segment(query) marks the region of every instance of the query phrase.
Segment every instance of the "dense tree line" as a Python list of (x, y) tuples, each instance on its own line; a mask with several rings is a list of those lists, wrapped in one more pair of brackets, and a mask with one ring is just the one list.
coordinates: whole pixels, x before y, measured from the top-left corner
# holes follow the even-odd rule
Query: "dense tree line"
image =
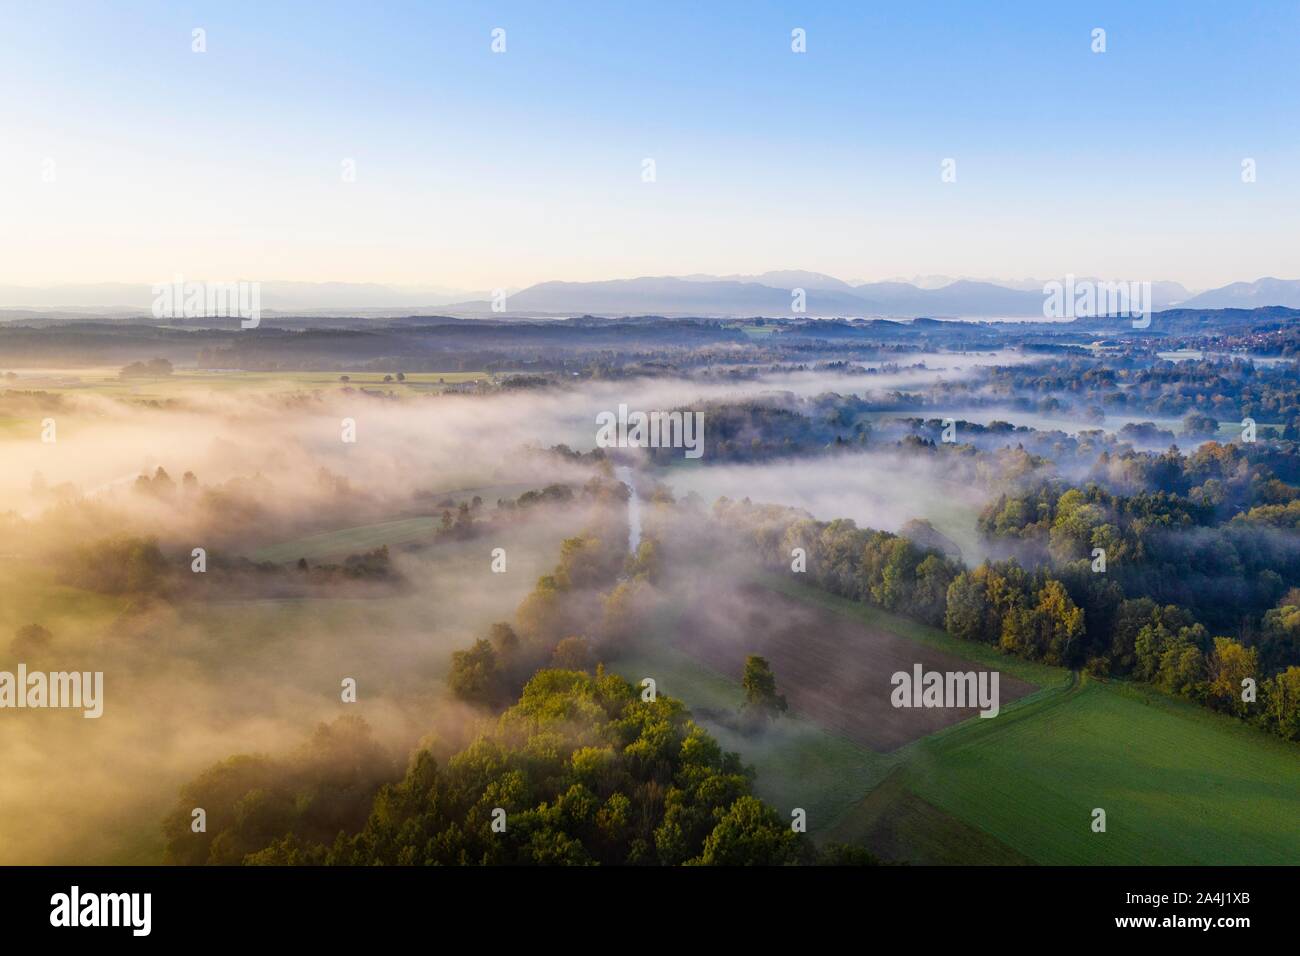
[(1300, 591), (1291, 591), (1280, 607), (1266, 614), (1262, 638), (1249, 645), (1227, 636), (1213, 637), (1189, 610), (1172, 604), (1162, 605), (1148, 597), (1125, 598), (1119, 584), (1094, 573), (1085, 561), (1052, 572), (1042, 569), (1030, 573), (1013, 561), (988, 562), (958, 576), (948, 591), (945, 628), (956, 637), (983, 642), (1034, 661), (1085, 669), (1095, 676), (1123, 676), (1153, 684), (1164, 691), (1246, 719), (1287, 739), (1300, 740), (1300, 607)]
[[(299, 749), (279, 759), (261, 755), (237, 755), (213, 766), (183, 787), (178, 802), (163, 824), (166, 863), (236, 865), (288, 837), (307, 845), (333, 842), (340, 832), (356, 832), (366, 824), (376, 792), (382, 784), (400, 779), (401, 767), (374, 739), (368, 726), (358, 717), (345, 717), (319, 727)], [(194, 808), (203, 810), (202, 828), (195, 825)]]
[[(987, 371), (969, 386), (972, 391), (990, 388), (1025, 399), (1034, 396), (1052, 395), (1079, 413), (1093, 406), (1106, 414), (1184, 418), (1192, 413), (1215, 421), (1239, 422), (1246, 417), (1281, 425), (1281, 436), (1291, 441), (1300, 440), (1300, 387), (1294, 365), (1266, 366), (1244, 358), (1165, 361), (1147, 355), (1123, 353), (1100, 357), (1074, 358), (1023, 365), (1000, 366)], [(1203, 432), (1206, 424), (1198, 419), (1192, 422)]]
[(518, 700), (467, 747), (441, 764), (428, 749), (416, 752), (403, 779), (380, 788), (364, 826), (354, 835), (341, 834), (329, 845), (290, 831), (244, 859), (253, 864), (412, 865), (773, 865), (815, 861), (815, 850), (769, 807), (751, 795), (752, 774), (693, 722), (681, 702), (661, 695), (649, 700), (626, 680), (597, 668), (594, 674), (571, 670), (541, 670), (531, 677)]
[[(1219, 478), (1200, 474), (1201, 483), (1188, 488), (1190, 480), (1174, 482), (1185, 493), (1162, 491), (1116, 494), (1093, 482), (1079, 489), (1060, 481), (1044, 482), (1028, 490), (999, 496), (979, 517), (979, 528), (990, 540), (1028, 545), (1021, 553), (1060, 567), (1104, 553), (1107, 574), (1121, 585), (1125, 594), (1185, 606), (1212, 628), (1251, 627), (1267, 609), (1272, 608), (1289, 587), (1300, 583), (1300, 550), (1294, 537), (1259, 526), (1292, 506), (1300, 489), (1269, 478), (1240, 462), (1228, 469), (1214, 469)], [(1223, 464), (1204, 449), (1191, 459), (1175, 456), (1175, 462), (1195, 464), (1196, 457)], [(1249, 503), (1289, 498), (1287, 506), (1268, 505), (1242, 512)]]
[[(303, 751), (282, 762), (260, 757), (236, 757), (217, 765), (186, 786), (166, 825), (168, 862), (192, 864), (327, 865), (781, 865), (800, 863), (863, 865), (877, 862), (861, 848), (831, 844), (820, 851), (752, 793), (752, 773), (697, 725), (680, 702), (660, 694), (652, 699), (628, 682), (597, 667), (594, 673), (549, 668), (535, 673), (515, 702), (465, 747), (441, 762), (430, 749), (417, 750), (400, 778), (361, 722), (345, 718), (320, 728)], [(192, 807), (205, 807), (207, 832), (193, 832)]]
[[(1031, 498), (1010, 509), (1026, 521), (1014, 527), (1038, 526), (1058, 551), (1059, 560), (1025, 568), (1014, 559), (986, 562), (972, 569), (896, 534), (859, 528), (850, 520), (817, 521), (795, 508), (719, 499), (713, 516), (769, 568), (789, 571), (802, 548), (809, 580), (833, 593), (941, 626), (956, 637), (994, 646), (1004, 652), (1052, 665), (1085, 669), (1096, 677), (1128, 677), (1243, 718), (1288, 739), (1300, 739), (1300, 588), (1283, 594), (1249, 642), (1211, 634), (1191, 610), (1141, 594), (1129, 598), (1117, 575), (1096, 573), (1091, 556), (1074, 560), (1078, 547), (1105, 540), (1125, 560), (1143, 560), (1143, 541), (1123, 537), (1133, 526), (1125, 520), (1108, 526), (1101, 511), (1080, 516), (1078, 510), (1097, 506), (1080, 489), (1067, 489), (1051, 500)], [(1160, 521), (1188, 519), (1181, 506), (1157, 494), (1132, 513)], [(1006, 497), (986, 511), (985, 526), (1009, 513)]]
[(149, 360), (132, 362), (119, 371), (119, 378), (126, 379), (144, 377), (165, 377), (173, 374), (173, 364), (165, 358), (154, 358)]
[(821, 522), (799, 510), (777, 505), (754, 504), (747, 499), (738, 502), (722, 497), (714, 504), (714, 518), (742, 535), (746, 548), (769, 567), (790, 570), (797, 548), (803, 552), (807, 576), (823, 588), (840, 596), (909, 615), (932, 625), (942, 625), (948, 588), (963, 566), (936, 548), (925, 548), (907, 538), (888, 532), (858, 528), (850, 518)]
[(258, 561), (214, 550), (205, 554), (203, 574), (195, 573), (192, 554), (166, 555), (155, 538), (119, 534), (70, 549), (61, 555), (56, 568), (57, 580), (67, 585), (101, 593), (165, 599), (198, 598), (216, 593), (224, 596), (291, 591), (344, 584), (371, 584), (400, 585), (403, 579), (393, 567), (387, 546), (345, 556), (342, 562), (310, 563), (303, 557), (294, 566)]
[(516, 698), (532, 673), (549, 666), (583, 669), (593, 662), (602, 643), (633, 627), (640, 615), (644, 588), (655, 568), (656, 543), (650, 538), (644, 538), (636, 556), (626, 555), (627, 528), (621, 509), (599, 509), (599, 518), (585, 533), (563, 540), (558, 563), (550, 574), (543, 575), (517, 608), (514, 622), (497, 622), (470, 647), (453, 653), (447, 682), (455, 694), (465, 701), (498, 709)]

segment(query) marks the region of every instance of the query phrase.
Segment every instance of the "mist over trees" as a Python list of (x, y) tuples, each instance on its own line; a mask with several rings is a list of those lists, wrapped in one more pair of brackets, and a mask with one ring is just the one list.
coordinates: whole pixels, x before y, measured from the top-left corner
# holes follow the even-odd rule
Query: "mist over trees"
[(468, 747), (440, 764), (427, 749), (415, 754), (402, 781), (381, 787), (365, 825), (355, 836), (340, 835), (332, 844), (311, 844), (296, 832), (288, 833), (244, 861), (255, 864), (406, 865), (781, 865), (809, 858), (812, 851), (774, 812), (750, 795), (751, 776), (692, 721), (681, 703), (661, 695), (649, 702), (626, 680), (598, 669), (594, 675), (579, 671), (541, 670), (528, 681), (518, 701)]
[[(867, 862), (854, 851), (790, 844), (789, 808), (764, 805), (765, 786), (724, 749), (766, 748), (801, 730), (808, 715), (790, 713), (807, 681), (767, 646), (738, 646), (722, 674), (735, 700), (695, 708), (714, 740), (676, 703), (619, 687), (610, 670), (672, 631), (684, 595), (781, 574), (1009, 655), (1187, 699), (1291, 740), (1300, 738), (1300, 389), (1289, 357), (1300, 353), (1293, 315), (1167, 315), (1158, 335), (1140, 336), (1110, 322), (1012, 325), (885, 321), (578, 319), (549, 323), (346, 320), (252, 330), (100, 324), (0, 328), (13, 368), (0, 394), (12, 467), (0, 519), (6, 650), (16, 659), (102, 665), (132, 691), (133, 723), (99, 753), (65, 735), (88, 781), (33, 772), (6, 790), (11, 821), (105, 787), (144, 807), (156, 780), (191, 782), (167, 827), (168, 860), (205, 863), (364, 862)], [(591, 448), (591, 415), (622, 404), (705, 412), (705, 460), (682, 462), (680, 449)], [(369, 730), (333, 720), (341, 661), (360, 669)], [(19, 858), (41, 859), (56, 826), (32, 835), (11, 824), (1, 837), (23, 843)], [(628, 490), (614, 470), (639, 487), (639, 545), (629, 555)], [(102, 371), (49, 372), (50, 360), (90, 357)], [(295, 743), (324, 718), (329, 737), (314, 750)], [(261, 690), (230, 705), (224, 687), (237, 679)], [(210, 834), (196, 841), (188, 813), (203, 804)], [(136, 858), (91, 829), (108, 859)], [(58, 443), (37, 440), (45, 417), (58, 422)], [(358, 425), (357, 444), (339, 441), (343, 417)], [(509, 551), (509, 575), (491, 569), (496, 548)]]
[[(1280, 606), (1264, 610), (1245, 641), (1212, 633), (1198, 617), (1199, 600), (1191, 608), (1159, 603), (1142, 593), (1151, 570), (1140, 565), (1125, 575), (1110, 557), (1106, 575), (1095, 572), (1089, 560), (1072, 560), (1073, 535), (1082, 533), (1086, 542), (1122, 543), (1126, 540), (1098, 508), (1085, 521), (1078, 512), (1087, 503), (1083, 491), (1058, 491), (1066, 505), (1057, 509), (1002, 498), (987, 511), (982, 525), (993, 532), (1007, 513), (1033, 518), (1043, 537), (1059, 530), (1060, 562), (1045, 560), (1028, 569), (1014, 559), (984, 562), (971, 569), (891, 533), (861, 529), (849, 520), (816, 521), (788, 507), (721, 500), (713, 508), (713, 518), (737, 534), (766, 567), (787, 573), (793, 548), (805, 551), (808, 580), (832, 593), (944, 627), (952, 635), (1042, 663), (1085, 670), (1094, 677), (1128, 677), (1248, 720), (1284, 738), (1296, 739), (1300, 701), (1295, 692), (1300, 673), (1300, 589), (1280, 596), (1281, 576), (1261, 570), (1269, 594)], [(1143, 541), (1131, 535), (1145, 524), (1123, 522), (1130, 546), (1114, 548), (1121, 560), (1144, 561)], [(1257, 683), (1258, 706), (1244, 707), (1242, 681), (1248, 676)], [(1224, 577), (1233, 587), (1250, 587), (1241, 576)], [(1147, 514), (1141, 506), (1125, 513)], [(1171, 577), (1193, 573), (1186, 568)]]

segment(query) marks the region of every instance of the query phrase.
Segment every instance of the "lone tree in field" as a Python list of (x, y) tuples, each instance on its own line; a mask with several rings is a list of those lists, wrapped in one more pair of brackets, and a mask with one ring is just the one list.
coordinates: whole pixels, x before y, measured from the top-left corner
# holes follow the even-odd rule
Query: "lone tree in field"
[(46, 651), (52, 643), (52, 633), (39, 624), (29, 624), (18, 629), (15, 636), (10, 645), (10, 652), (16, 656), (21, 656)]
[(785, 697), (777, 693), (775, 677), (767, 660), (761, 656), (749, 655), (746, 660), (742, 680), (742, 686), (745, 692), (745, 701), (743, 707), (745, 713), (761, 720), (773, 719), (788, 710)]

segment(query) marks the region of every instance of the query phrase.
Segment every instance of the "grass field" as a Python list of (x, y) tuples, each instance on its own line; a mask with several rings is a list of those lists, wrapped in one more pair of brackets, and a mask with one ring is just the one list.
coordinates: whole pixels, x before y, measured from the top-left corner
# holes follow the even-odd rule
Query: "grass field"
[(313, 561), (369, 551), (385, 545), (393, 546), (423, 538), (432, 538), (441, 521), (432, 517), (423, 516), (382, 522), (320, 533), (262, 548), (251, 555), (253, 560), (281, 563), (295, 561), (301, 557)]
[(326, 531), (270, 545), (253, 552), (250, 556), (254, 561), (290, 562), (302, 557), (315, 561), (361, 553), (386, 545), (392, 547), (417, 541), (432, 542), (441, 522), (441, 506), (437, 503), (449, 498), (458, 504), (478, 496), (483, 499), (485, 508), (493, 506), (497, 498), (514, 497), (534, 486), (528, 483), (489, 485), (435, 492), (428, 497), (430, 508), (439, 512), (439, 516), (421, 515)]
[[(907, 768), (908, 789), (955, 816), (968, 821), (1040, 864), (1294, 864), (1300, 857), (1300, 749), (1226, 718), (1134, 685), (1084, 681), (1076, 688), (1047, 695), (1001, 720), (969, 723), (921, 744)], [(1106, 810), (1107, 832), (1094, 834), (1090, 827), (1094, 807)]]
[(62, 585), (56, 582), (49, 571), (6, 560), (0, 563), (0, 658), (7, 658), (8, 643), (18, 629), (30, 624), (40, 624), (52, 631), (62, 642), (70, 639), (69, 635), (81, 635), (88, 641), (104, 633), (131, 602), (129, 598), (104, 594)]
[(906, 786), (904, 773), (899, 770), (890, 775), (825, 834), (826, 839), (869, 847), (882, 859), (924, 865), (1028, 865), (1033, 861), (979, 828), (963, 821), (921, 798)]
[[(800, 716), (779, 734), (747, 739), (708, 715), (734, 713), (742, 697), (738, 682), (667, 646), (663, 621), (640, 652), (610, 665), (632, 679), (656, 675), (661, 691), (681, 698), (702, 716), (701, 723), (758, 770), (757, 792), (783, 812), (796, 805), (809, 809), (809, 830), (817, 838), (863, 843), (884, 858), (919, 863), (1058, 864), (1287, 864), (1300, 859), (1300, 749), (1235, 721), (1135, 684), (1078, 679), (1063, 669), (1025, 662), (891, 614), (829, 595), (781, 576), (762, 576), (761, 582), (773, 591), (1037, 684), (1040, 690), (1004, 707), (997, 719), (968, 719), (885, 755), (854, 744)], [(1106, 810), (1106, 833), (1092, 832), (1093, 808)]]
[[(177, 368), (171, 376), (120, 379), (118, 366), (29, 369), (18, 370), (16, 379), (0, 381), (0, 389), (35, 390), (57, 393), (91, 392), (134, 401), (157, 400), (180, 397), (190, 392), (211, 391), (240, 391), (260, 394), (352, 388), (380, 389), (398, 394), (440, 391), (451, 385), (490, 380), (491, 376), (485, 371), (406, 373), (404, 382), (383, 382), (384, 372), (354, 371), (278, 371), (270, 372)], [(351, 381), (341, 382), (341, 375), (347, 375)]]

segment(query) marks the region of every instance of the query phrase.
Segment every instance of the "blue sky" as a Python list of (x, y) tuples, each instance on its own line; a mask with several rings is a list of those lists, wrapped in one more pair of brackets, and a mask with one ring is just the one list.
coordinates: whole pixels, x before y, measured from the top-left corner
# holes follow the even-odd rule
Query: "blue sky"
[[(4, 3), (0, 24), (0, 284), (157, 280), (178, 273), (202, 278), (364, 281), (473, 289), (637, 275), (806, 268), (862, 280), (931, 273), (1015, 278), (1084, 274), (1178, 280), (1197, 288), (1269, 274), (1300, 278), (1294, 223), (1300, 210), (1300, 4), (1170, 3), (229, 3)], [(792, 28), (807, 30), (807, 54), (790, 52)], [(207, 53), (190, 52), (193, 28), (206, 29)], [(956, 159), (957, 182), (940, 182), (942, 159)], [(489, 50), (494, 27), (506, 29), (506, 53)], [(1106, 53), (1090, 51), (1093, 28), (1106, 29)], [(1257, 182), (1241, 182), (1242, 159), (1256, 161)], [(655, 160), (656, 182), (642, 182), (644, 159)], [(345, 159), (355, 163), (355, 183), (340, 176)]]

